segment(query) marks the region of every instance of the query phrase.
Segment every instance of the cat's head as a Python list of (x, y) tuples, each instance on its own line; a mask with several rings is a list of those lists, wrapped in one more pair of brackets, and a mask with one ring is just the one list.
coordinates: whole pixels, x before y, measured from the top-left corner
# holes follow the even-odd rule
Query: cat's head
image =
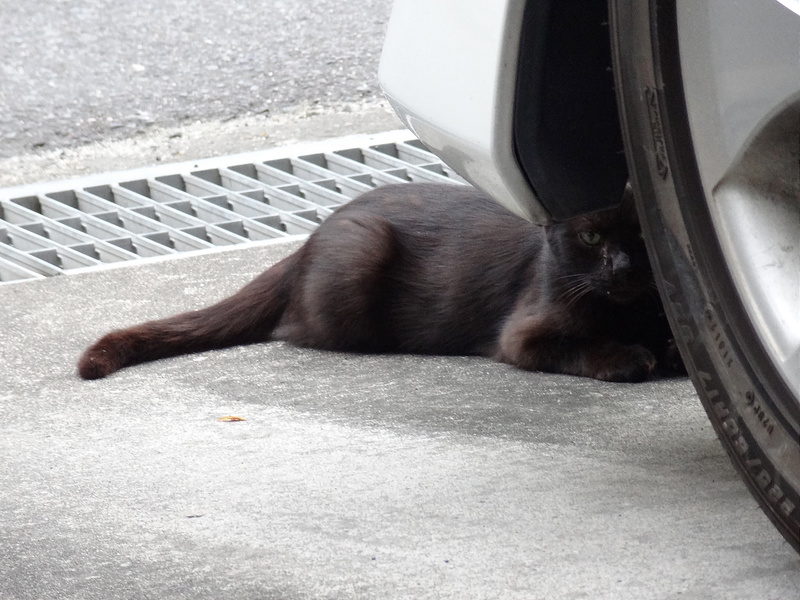
[(547, 230), (547, 239), (554, 256), (554, 267), (558, 272), (553, 274), (552, 282), (567, 301), (572, 302), (587, 296), (601, 296), (617, 302), (630, 302), (652, 288), (652, 273), (634, 206), (628, 193), (626, 199), (619, 208), (604, 211), (549, 226)]

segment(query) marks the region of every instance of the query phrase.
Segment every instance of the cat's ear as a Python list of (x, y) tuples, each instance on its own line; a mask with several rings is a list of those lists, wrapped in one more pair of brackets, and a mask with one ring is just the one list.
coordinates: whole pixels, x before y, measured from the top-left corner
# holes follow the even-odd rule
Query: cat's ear
[(627, 182), (622, 195), (622, 199), (620, 205), (622, 209), (629, 210), (635, 210), (635, 199), (633, 190), (630, 182)]
[(561, 240), (563, 236), (561, 233), (563, 230), (563, 224), (559, 222), (553, 222), (541, 226), (541, 229), (545, 235), (543, 237), (547, 244), (552, 250), (556, 250), (560, 245)]
[(541, 228), (544, 233), (546, 238), (549, 239), (553, 238), (555, 236), (559, 236), (565, 227), (564, 222), (554, 221), (552, 222), (541, 226)]

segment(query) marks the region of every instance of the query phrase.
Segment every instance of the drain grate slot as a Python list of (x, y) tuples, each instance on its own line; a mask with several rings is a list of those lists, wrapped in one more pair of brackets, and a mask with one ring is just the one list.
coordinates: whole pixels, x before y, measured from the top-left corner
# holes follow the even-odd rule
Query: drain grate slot
[(73, 270), (141, 259), (310, 233), (337, 208), (355, 197), (377, 186), (411, 181), (466, 183), (407, 132), (391, 132), (363, 139), (368, 143), (337, 147), (335, 140), (284, 152), (274, 150), (242, 157), (224, 157), (127, 173), (100, 175), (61, 184), (53, 183), (0, 190), (0, 283), (55, 276)]

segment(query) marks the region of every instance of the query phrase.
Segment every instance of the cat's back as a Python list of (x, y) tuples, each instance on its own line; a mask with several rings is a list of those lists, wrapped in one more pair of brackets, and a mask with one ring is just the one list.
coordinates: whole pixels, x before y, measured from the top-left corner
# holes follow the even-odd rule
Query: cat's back
[(318, 252), (334, 252), (352, 257), (345, 260), (352, 266), (374, 258), (352, 253), (369, 236), (369, 249), (387, 246), (375, 237), (376, 229), (381, 232), (379, 237), (390, 237), (394, 250), (383, 272), (384, 290), (389, 306), (384, 312), (384, 323), (394, 330), (398, 350), (448, 354), (484, 353), (493, 345), (500, 323), (513, 307), (543, 241), (541, 229), (513, 214), (470, 185), (406, 184), (380, 187), (354, 200), (332, 215), (318, 231), (321, 236), (316, 248)]
[(476, 188), (466, 185), (412, 183), (388, 185), (376, 188), (359, 196), (336, 212), (339, 216), (358, 211), (364, 211), (377, 214), (397, 224), (421, 224), (430, 220), (430, 224), (443, 224), (449, 220), (468, 221), (477, 218), (508, 222), (521, 220)]
[(402, 256), (400, 270), (414, 273), (416, 279), (442, 279), (451, 283), (463, 281), (463, 285), (479, 286), (478, 277), (493, 277), (511, 279), (522, 263), (530, 260), (541, 248), (544, 238), (543, 230), (509, 211), (476, 188), (464, 185), (414, 183), (382, 186), (364, 194), (335, 212), (317, 232), (326, 238), (320, 246), (329, 248), (353, 245), (353, 238), (361, 236), (361, 231), (349, 225), (362, 223), (365, 231), (384, 223), (386, 235), (391, 235)]
[(340, 220), (351, 220), (366, 217), (378, 218), (390, 223), (394, 231), (398, 236), (415, 244), (445, 250), (450, 247), (464, 251), (469, 247), (476, 251), (481, 250), (484, 245), (492, 247), (496, 252), (515, 245), (515, 241), (527, 241), (540, 235), (540, 229), (510, 212), (482, 192), (471, 186), (446, 184), (421, 184), (414, 183), (382, 186), (366, 193), (336, 211), (328, 220), (333, 224)]

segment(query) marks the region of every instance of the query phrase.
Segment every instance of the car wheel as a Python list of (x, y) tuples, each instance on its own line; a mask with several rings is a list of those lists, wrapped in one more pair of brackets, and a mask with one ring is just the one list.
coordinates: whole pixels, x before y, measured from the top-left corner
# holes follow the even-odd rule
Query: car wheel
[(634, 2), (610, 0), (609, 15), (616, 87), (625, 148), (643, 229), (673, 331), (695, 387), (722, 443), (759, 504), (786, 539), (800, 552), (800, 162), (800, 61), (796, 44), (800, 36), (800, 3), (784, 0), (711, 0)]

